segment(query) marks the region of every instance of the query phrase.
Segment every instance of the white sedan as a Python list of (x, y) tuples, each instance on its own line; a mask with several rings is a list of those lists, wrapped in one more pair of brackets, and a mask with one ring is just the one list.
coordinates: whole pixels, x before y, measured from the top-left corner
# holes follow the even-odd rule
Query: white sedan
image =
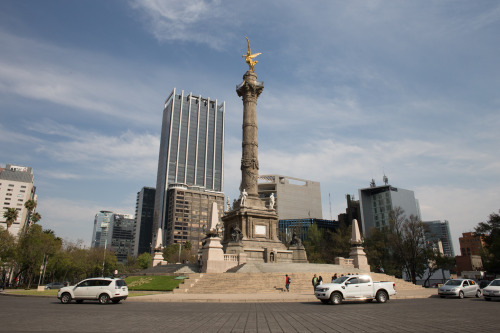
[(483, 289), (483, 296), (486, 301), (489, 301), (494, 298), (499, 299), (500, 299), (500, 279), (494, 279), (488, 286)]
[(438, 290), (438, 295), (442, 298), (448, 296), (452, 296), (460, 298), (469, 297), (481, 297), (481, 291), (478, 284), (474, 281), (469, 279), (450, 279), (442, 286)]

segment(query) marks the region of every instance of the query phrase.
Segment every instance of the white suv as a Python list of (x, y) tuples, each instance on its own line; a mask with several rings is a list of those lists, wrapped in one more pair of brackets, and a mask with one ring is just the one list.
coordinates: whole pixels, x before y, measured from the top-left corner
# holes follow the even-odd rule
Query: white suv
[(102, 304), (106, 304), (111, 300), (114, 304), (124, 300), (128, 297), (128, 287), (123, 279), (107, 278), (92, 278), (84, 280), (73, 286), (64, 287), (58, 290), (57, 298), (64, 304), (68, 304), (74, 299), (77, 303), (81, 303), (85, 300), (97, 300)]

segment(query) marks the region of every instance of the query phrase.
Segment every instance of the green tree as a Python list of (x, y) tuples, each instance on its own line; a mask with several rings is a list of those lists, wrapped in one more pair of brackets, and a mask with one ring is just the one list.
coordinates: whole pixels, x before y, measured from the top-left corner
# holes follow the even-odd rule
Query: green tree
[(34, 223), (36, 223), (41, 219), (41, 215), (37, 212), (36, 212), (34, 213), (33, 213), (31, 217), (31, 221)]
[(179, 258), (179, 245), (177, 244), (173, 244), (166, 246), (163, 250), (163, 256), (164, 260), (169, 261), (167, 262), (173, 263), (177, 262)]
[(6, 220), (5, 222), (7, 226), (7, 231), (13, 223), (17, 220), (18, 216), (18, 211), (14, 208), (6, 208), (8, 209), (4, 212), (3, 216)]
[(145, 252), (137, 257), (137, 263), (138, 267), (142, 269), (146, 269), (149, 268), (152, 262), (152, 257), (150, 253)]
[(383, 268), (385, 273), (394, 276), (401, 277), (402, 267), (399, 261), (394, 258), (393, 252), (389, 241), (390, 235), (390, 231), (388, 227), (383, 227), (380, 229), (374, 227), (369, 231), (368, 235), (365, 239), (365, 251), (372, 271), (376, 272)]
[(1, 275), (0, 280), (3, 281), (5, 286), (6, 278), (8, 273), (13, 267), (15, 263), (16, 251), (17, 245), (15, 237), (8, 232), (7, 230), (0, 226), (0, 269)]
[(32, 216), (35, 209), (36, 209), (37, 203), (35, 200), (31, 199), (29, 200), (27, 200), (24, 205), (27, 210), (28, 216), (27, 222), (25, 226), (23, 228), (24, 231), (22, 232), (26, 232), (27, 228), (30, 226), (32, 221), (33, 221)]
[(482, 237), (483, 241), (484, 239), (485, 246), (481, 254), (483, 262), (483, 268), (490, 273), (496, 274), (500, 274), (500, 215), (495, 213), (489, 214), (489, 219), (485, 222), (480, 222), (475, 228), (475, 234)]
[(403, 268), (410, 280), (415, 284), (417, 277), (422, 277), (427, 266), (429, 249), (430, 244), (425, 241), (425, 226), (416, 216), (412, 215), (408, 218), (404, 215), (404, 210), (397, 206), (391, 213), (389, 231), (389, 242), (395, 258)]
[(61, 247), (62, 242), (59, 238), (55, 237), (53, 233), (43, 231), (41, 225), (34, 225), (30, 228), (30, 232), (21, 235), (18, 243), (17, 256), (17, 263), (19, 267), (18, 277), (22, 272), (26, 278), (25, 280), (29, 288), (34, 279), (40, 272), (40, 268), (46, 255), (51, 256), (56, 253), (57, 249)]
[(350, 241), (352, 234), (352, 225), (346, 225), (342, 224), (334, 231), (327, 231), (327, 241), (325, 245), (325, 250), (324, 255), (327, 263), (334, 263), (336, 257), (341, 257), (348, 258), (350, 252), (351, 246)]
[(326, 243), (323, 231), (318, 228), (316, 224), (312, 224), (308, 229), (306, 238), (303, 243), (307, 253), (308, 261), (311, 263), (324, 263), (324, 260), (322, 256), (322, 250)]

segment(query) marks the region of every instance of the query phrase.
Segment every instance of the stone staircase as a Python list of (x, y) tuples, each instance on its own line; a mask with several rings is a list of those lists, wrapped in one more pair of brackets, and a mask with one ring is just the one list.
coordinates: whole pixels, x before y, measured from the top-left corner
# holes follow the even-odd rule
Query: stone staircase
[(149, 268), (138, 273), (137, 275), (175, 275), (179, 276), (180, 275), (184, 275), (196, 273), (199, 271), (197, 264), (170, 264), (166, 265), (162, 265)]
[[(362, 273), (355, 269), (342, 267), (335, 265), (324, 265), (330, 266), (328, 270), (323, 271), (319, 270), (315, 272), (294, 272), (289, 266), (290, 272), (286, 273), (280, 272), (247, 272), (242, 268), (234, 273), (203, 273), (184, 274), (189, 277), (173, 293), (206, 294), (228, 294), (279, 293), (285, 291), (285, 273), (291, 277), (290, 293), (306, 294), (313, 292), (311, 281), (313, 275), (322, 276), (325, 283), (331, 281), (331, 278), (336, 272), (338, 276), (349, 273), (358, 274), (370, 274), (375, 281), (395, 281), (397, 291), (408, 290), (421, 290), (423, 287), (414, 285), (412, 283), (383, 274), (377, 273)], [(335, 272), (335, 266), (338, 268)]]

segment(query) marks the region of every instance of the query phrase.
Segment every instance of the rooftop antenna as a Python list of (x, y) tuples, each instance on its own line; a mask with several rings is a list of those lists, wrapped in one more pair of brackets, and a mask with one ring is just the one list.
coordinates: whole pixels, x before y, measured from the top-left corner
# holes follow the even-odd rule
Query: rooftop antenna
[(384, 172), (383, 180), (386, 186), (387, 184), (388, 186), (388, 178), (385, 174)]
[(375, 181), (372, 177), (372, 179), (370, 183), (370, 187), (372, 188), (376, 187)]

